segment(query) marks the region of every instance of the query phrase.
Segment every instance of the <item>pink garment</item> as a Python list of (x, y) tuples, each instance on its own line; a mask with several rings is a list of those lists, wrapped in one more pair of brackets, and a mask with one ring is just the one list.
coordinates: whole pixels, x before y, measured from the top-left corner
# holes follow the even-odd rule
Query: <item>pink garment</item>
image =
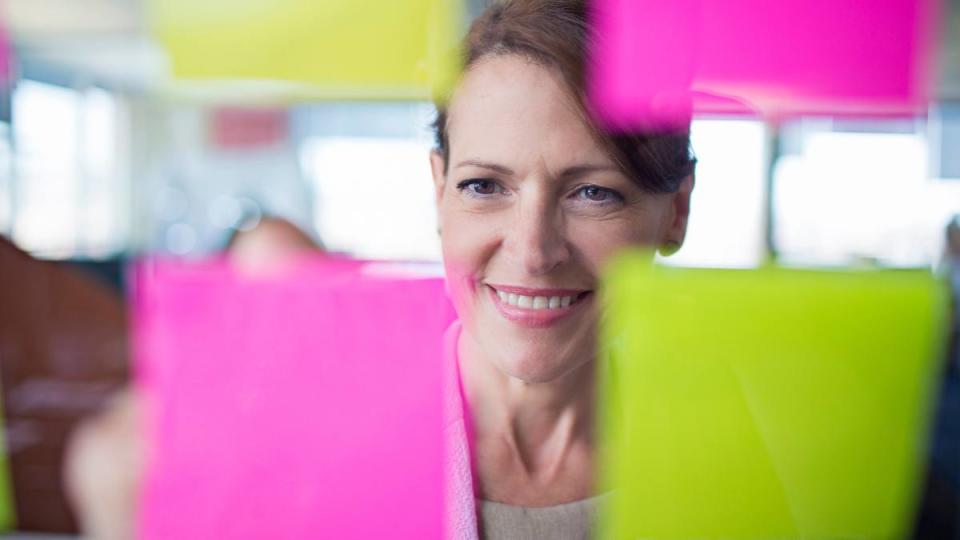
[(454, 540), (478, 540), (476, 495), (473, 480), (471, 442), (469, 434), (469, 417), (463, 395), (459, 368), (458, 343), (461, 332), (461, 325), (459, 321), (454, 321), (446, 332), (444, 339), (445, 384), (444, 411), (444, 433), (447, 450), (446, 472), (446, 524), (447, 538)]

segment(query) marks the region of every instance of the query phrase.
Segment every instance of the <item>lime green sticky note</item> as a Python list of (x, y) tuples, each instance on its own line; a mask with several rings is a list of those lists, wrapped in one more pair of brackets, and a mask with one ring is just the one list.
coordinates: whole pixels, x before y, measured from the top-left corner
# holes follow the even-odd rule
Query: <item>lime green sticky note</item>
[(6, 452), (8, 448), (5, 438), (5, 430), (3, 426), (3, 420), (4, 416), (2, 408), (0, 406), (0, 531), (7, 531), (13, 529), (16, 523), (16, 519), (12, 483), (10, 477), (10, 462)]
[(308, 84), (315, 96), (334, 99), (427, 99), (448, 89), (454, 80), (458, 61), (456, 44), (463, 27), (463, 0), (150, 0), (148, 13), (154, 32), (170, 57), (174, 76), (192, 81), (241, 80), (281, 81)]
[(904, 536), (913, 518), (942, 343), (945, 306), (944, 287), (926, 271), (824, 271), (777, 269), (741, 270), (676, 269), (650, 266), (649, 256), (625, 255), (609, 268), (604, 287), (607, 310), (603, 326), (601, 487), (613, 493), (599, 523), (601, 538), (709, 539), (812, 538), (896, 539)]

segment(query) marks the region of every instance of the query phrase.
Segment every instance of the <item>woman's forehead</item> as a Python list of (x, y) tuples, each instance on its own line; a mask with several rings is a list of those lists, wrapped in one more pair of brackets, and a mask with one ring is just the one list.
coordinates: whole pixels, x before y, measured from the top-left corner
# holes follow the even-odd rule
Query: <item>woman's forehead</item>
[(523, 154), (542, 156), (562, 156), (573, 159), (605, 160), (605, 156), (574, 97), (556, 71), (516, 55), (501, 55), (483, 59), (472, 66), (465, 74), (451, 101), (448, 112), (447, 127), (451, 158), (482, 152), (494, 155), (523, 159)]

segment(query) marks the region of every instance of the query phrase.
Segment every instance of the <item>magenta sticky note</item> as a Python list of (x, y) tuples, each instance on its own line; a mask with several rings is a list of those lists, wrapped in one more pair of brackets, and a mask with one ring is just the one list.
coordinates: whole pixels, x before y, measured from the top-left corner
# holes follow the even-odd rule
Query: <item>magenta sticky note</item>
[(452, 313), (441, 279), (416, 276), (409, 272), (395, 277), (383, 267), (372, 273), (364, 262), (306, 260), (278, 275), (248, 276), (224, 262), (194, 263), (156, 261), (140, 263), (135, 272), (135, 327), (138, 383), (147, 397), (148, 467), (139, 506), (138, 533), (144, 539), (442, 538), (443, 534), (442, 337)]
[(769, 118), (813, 114), (872, 116), (909, 115), (924, 111), (929, 96), (933, 36), (934, 0), (891, 0), (880, 2), (865, 0), (595, 0), (592, 11), (597, 37), (591, 54), (590, 93), (595, 112), (608, 124), (623, 127), (667, 127), (688, 121), (692, 113), (752, 113)]
[(12, 77), (11, 70), (11, 56), (12, 52), (10, 44), (10, 38), (7, 26), (7, 21), (0, 19), (0, 82), (6, 82), (10, 81)]

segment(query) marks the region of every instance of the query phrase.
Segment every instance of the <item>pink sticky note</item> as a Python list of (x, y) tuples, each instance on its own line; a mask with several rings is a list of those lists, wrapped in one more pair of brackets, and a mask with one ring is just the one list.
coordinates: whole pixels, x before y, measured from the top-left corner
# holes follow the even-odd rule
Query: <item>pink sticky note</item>
[(10, 37), (9, 37), (7, 21), (0, 19), (0, 81), (5, 83), (10, 81), (12, 77), (11, 70), (11, 56)]
[(908, 115), (924, 111), (929, 91), (934, 0), (893, 0), (877, 2), (866, 0), (597, 0), (592, 10), (598, 38), (592, 54), (591, 95), (594, 108), (602, 120), (617, 127), (665, 127), (689, 121), (691, 113), (758, 113), (767, 117), (814, 114), (873, 116)]
[(284, 275), (260, 278), (240, 275), (224, 262), (201, 263), (145, 262), (136, 269), (135, 312), (138, 381), (148, 397), (148, 472), (140, 503), (139, 536), (146, 539), (441, 538), (443, 534), (442, 335), (452, 316), (440, 278), (392, 277), (387, 271), (365, 272), (365, 264), (340, 261), (304, 263)]

